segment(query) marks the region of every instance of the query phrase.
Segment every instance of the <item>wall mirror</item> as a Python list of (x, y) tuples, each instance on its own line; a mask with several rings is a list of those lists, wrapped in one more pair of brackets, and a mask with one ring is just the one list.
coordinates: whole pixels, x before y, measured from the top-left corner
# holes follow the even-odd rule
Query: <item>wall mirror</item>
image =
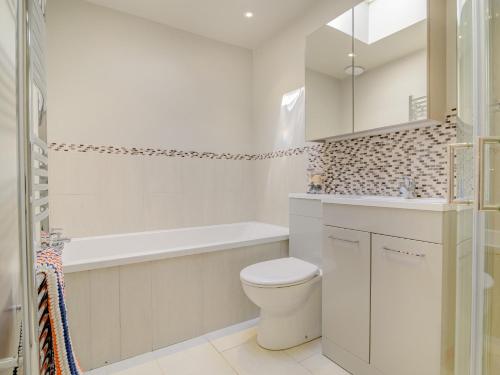
[[(438, 111), (437, 107), (442, 105), (442, 91), (432, 93), (429, 86), (430, 72), (445, 68), (445, 47), (441, 52), (442, 62), (434, 55), (434, 61), (429, 57), (434, 53), (430, 47), (431, 42), (436, 50), (439, 43), (429, 40), (430, 19), (429, 12), (434, 11), (436, 16), (445, 16), (443, 11), (426, 0), (364, 0), (351, 9), (335, 17), (306, 38), (306, 140), (319, 140), (337, 136), (431, 120), (431, 115), (444, 116), (444, 109)], [(434, 113), (430, 113), (431, 100), (435, 100)], [(441, 35), (436, 31), (435, 39)], [(441, 81), (444, 89), (446, 83)]]

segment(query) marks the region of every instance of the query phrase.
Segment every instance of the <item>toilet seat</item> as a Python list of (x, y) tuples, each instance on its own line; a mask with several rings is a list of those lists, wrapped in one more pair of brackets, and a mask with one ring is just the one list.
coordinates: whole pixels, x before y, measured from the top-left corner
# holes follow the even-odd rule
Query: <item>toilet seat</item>
[(240, 274), (241, 281), (246, 284), (261, 287), (275, 288), (284, 287), (302, 284), (309, 281), (320, 274), (319, 268), (315, 265), (310, 263), (293, 257), (276, 259), (259, 263), (249, 266), (242, 270)]

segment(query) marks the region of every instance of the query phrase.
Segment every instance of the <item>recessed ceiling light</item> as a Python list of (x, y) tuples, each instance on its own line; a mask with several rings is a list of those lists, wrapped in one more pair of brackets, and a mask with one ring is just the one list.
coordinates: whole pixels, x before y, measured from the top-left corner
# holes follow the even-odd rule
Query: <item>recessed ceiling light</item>
[(244, 16), (247, 18), (252, 18), (254, 17), (254, 13), (250, 11), (248, 11), (244, 13)]

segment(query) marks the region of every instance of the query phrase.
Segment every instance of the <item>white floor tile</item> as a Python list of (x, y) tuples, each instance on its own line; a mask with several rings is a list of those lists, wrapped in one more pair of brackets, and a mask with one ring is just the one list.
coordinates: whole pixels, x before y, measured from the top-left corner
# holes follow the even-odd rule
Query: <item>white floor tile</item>
[(320, 354), (322, 349), (321, 344), (321, 339), (319, 338), (314, 340), (293, 348), (290, 348), (284, 352), (291, 356), (295, 360), (299, 362), (311, 357), (316, 354)]
[(150, 354), (156, 359), (161, 358), (169, 355), (187, 350), (204, 344), (208, 344), (210, 342), (206, 338), (202, 336), (203, 337), (199, 337), (181, 342), (161, 349), (156, 350)]
[(251, 340), (241, 345), (226, 351), (222, 353), (226, 359), (237, 372), (240, 375), (311, 375), (308, 371), (283, 351), (270, 351), (260, 348), (255, 340)]
[(300, 363), (306, 368), (314, 375), (349, 375), (349, 373), (321, 354), (316, 354)]
[[(154, 361), (154, 358), (151, 352), (150, 352), (134, 357), (130, 358), (102, 367), (96, 370), (104, 370), (106, 374), (112, 374), (119, 373), (125, 370), (143, 365), (148, 363)], [(97, 374), (100, 375), (102, 374)]]
[(254, 319), (250, 320), (217, 330), (206, 334), (205, 337), (211, 341), (223, 337), (249, 329), (257, 326), (259, 318)]
[(235, 347), (243, 344), (255, 338), (257, 334), (256, 327), (252, 327), (241, 331), (224, 336), (217, 338), (209, 340), (220, 353), (224, 351)]
[(155, 360), (133, 367), (121, 371), (113, 372), (108, 372), (108, 374), (117, 375), (146, 375), (144, 374), (151, 375), (163, 375), (160, 367)]
[(318, 339), (291, 349), (280, 351), (271, 351), (261, 348), (256, 341), (256, 319), (223, 329), (203, 336), (135, 357), (86, 373), (86, 375), (172, 375), (312, 375), (344, 375), (349, 374), (321, 354), (321, 341)]
[(108, 375), (108, 371), (107, 373), (106, 368), (99, 368), (97, 369), (84, 372), (84, 375)]
[(176, 353), (162, 357), (157, 360), (164, 374), (187, 375), (236, 375), (236, 373), (224, 359), (221, 354), (217, 352), (211, 344), (207, 343)]

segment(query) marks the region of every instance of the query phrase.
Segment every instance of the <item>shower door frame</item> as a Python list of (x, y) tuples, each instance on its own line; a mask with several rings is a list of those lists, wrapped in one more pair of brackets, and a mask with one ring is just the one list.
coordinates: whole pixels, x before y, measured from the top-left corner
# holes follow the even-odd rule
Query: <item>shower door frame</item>
[(473, 85), (472, 94), (473, 118), (474, 175), (475, 197), (473, 212), (472, 232), (473, 236), (472, 261), (472, 295), (471, 318), (470, 375), (483, 375), (483, 361), (485, 350), (484, 344), (485, 282), (484, 273), (486, 260), (485, 256), (486, 244), (486, 212), (481, 205), (484, 198), (481, 183), (480, 171), (483, 167), (481, 155), (482, 140), (490, 135), (491, 131), (489, 94), (491, 76), (490, 75), (490, 42), (489, 23), (485, 14), (491, 0), (472, 0), (472, 31), (473, 41), (472, 45)]

